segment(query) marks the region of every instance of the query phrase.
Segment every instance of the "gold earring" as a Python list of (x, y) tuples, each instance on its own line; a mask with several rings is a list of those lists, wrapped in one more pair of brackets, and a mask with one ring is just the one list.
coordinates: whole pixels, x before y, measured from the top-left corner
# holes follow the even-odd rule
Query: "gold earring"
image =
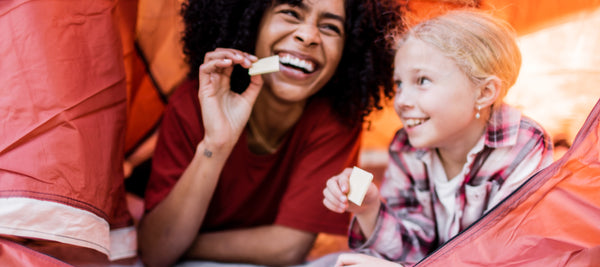
[(478, 119), (479, 119), (481, 115), (480, 114), (481, 107), (479, 106), (477, 106), (477, 113), (475, 114), (475, 118)]

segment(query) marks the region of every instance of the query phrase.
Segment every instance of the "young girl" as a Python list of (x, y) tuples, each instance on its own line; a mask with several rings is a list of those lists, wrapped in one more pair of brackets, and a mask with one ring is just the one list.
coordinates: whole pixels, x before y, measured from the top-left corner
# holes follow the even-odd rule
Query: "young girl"
[[(319, 232), (346, 233), (349, 217), (329, 212), (321, 203), (322, 188), (328, 178), (356, 162), (363, 118), (374, 108), (378, 108), (381, 93), (391, 97), (393, 93), (392, 47), (385, 40), (386, 27), (395, 26), (400, 20), (396, 1), (328, 0), (197, 1), (191, 0), (184, 5), (185, 34), (184, 39), (185, 51), (193, 72), (190, 81), (184, 84), (172, 95), (163, 119), (153, 162), (152, 172), (146, 192), (146, 213), (140, 222), (139, 245), (142, 259), (148, 265), (170, 265), (182, 258), (216, 262), (240, 262), (264, 265), (292, 265), (303, 261)], [(248, 69), (256, 59), (279, 55), (279, 72), (249, 77)]]
[[(533, 174), (552, 162), (552, 149), (549, 137), (539, 125), (502, 101), (508, 90), (516, 81), (521, 61), (513, 30), (507, 23), (480, 12), (470, 11), (454, 11), (416, 25), (399, 39), (395, 60), (394, 80), (397, 86), (394, 105), (404, 127), (397, 132), (390, 146), (390, 161), (379, 193), (375, 185), (371, 183), (361, 207), (347, 201), (349, 169), (330, 179), (324, 191), (324, 205), (331, 210), (340, 213), (346, 211), (355, 213), (350, 228), (350, 247), (355, 250), (394, 261), (415, 262), (466, 228), (508, 195)], [(339, 263), (351, 262), (346, 254)], [(359, 255), (353, 259), (365, 259)]]

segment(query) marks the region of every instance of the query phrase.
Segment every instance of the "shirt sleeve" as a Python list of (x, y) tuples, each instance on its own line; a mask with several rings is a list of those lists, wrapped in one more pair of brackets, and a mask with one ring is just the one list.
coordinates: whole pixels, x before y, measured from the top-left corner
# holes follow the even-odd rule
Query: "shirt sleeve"
[(174, 186), (191, 161), (194, 155), (196, 146), (200, 141), (203, 135), (200, 115), (199, 110), (199, 105), (193, 91), (194, 83), (183, 84), (182, 88), (178, 89), (171, 98), (162, 118), (158, 139), (155, 150), (153, 154), (152, 169), (148, 184), (145, 193), (145, 208), (147, 212), (152, 209), (167, 196)]
[(423, 205), (423, 203), (430, 203), (430, 191), (426, 188), (421, 188), (414, 183), (400, 166), (392, 160), (388, 165), (384, 181), (381, 186), (381, 195), (386, 201), (381, 207), (373, 235), (367, 239), (361, 232), (356, 219), (353, 218), (350, 228), (349, 244), (351, 249), (397, 262), (415, 262), (427, 255), (435, 247), (435, 224), (431, 215), (432, 209), (431, 205)]

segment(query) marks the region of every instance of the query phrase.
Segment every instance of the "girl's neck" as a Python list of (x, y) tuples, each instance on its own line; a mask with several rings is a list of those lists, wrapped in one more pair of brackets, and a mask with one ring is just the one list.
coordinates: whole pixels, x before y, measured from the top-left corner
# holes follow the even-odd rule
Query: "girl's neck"
[(457, 176), (461, 171), (463, 167), (466, 162), (466, 158), (467, 154), (457, 153), (446, 153), (443, 152), (439, 149), (435, 149), (436, 152), (444, 169), (447, 179), (450, 180)]
[(485, 133), (486, 128), (486, 124), (482, 124), (474, 127), (471, 135), (466, 135), (460, 140), (454, 141), (452, 146), (448, 147), (439, 147), (435, 149), (445, 171), (448, 180), (450, 180), (459, 174), (462, 170), (467, 161), (467, 156), (469, 153), (476, 145)]

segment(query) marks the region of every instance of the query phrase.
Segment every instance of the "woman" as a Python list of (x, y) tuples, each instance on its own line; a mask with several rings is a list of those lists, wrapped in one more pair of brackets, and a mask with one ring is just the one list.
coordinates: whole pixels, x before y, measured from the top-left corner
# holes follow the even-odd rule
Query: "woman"
[[(327, 211), (319, 200), (326, 179), (346, 167), (356, 163), (362, 122), (373, 108), (379, 108), (380, 95), (390, 96), (393, 92), (391, 63), (394, 57), (384, 37), (386, 27), (396, 27), (400, 20), (396, 1), (321, 0), (317, 1), (190, 1), (184, 6), (185, 32), (184, 38), (186, 55), (197, 79), (182, 85), (172, 97), (162, 123), (160, 135), (153, 161), (153, 169), (146, 194), (147, 213), (140, 224), (139, 245), (143, 261), (148, 265), (170, 265), (182, 257), (217, 262), (240, 262), (265, 265), (288, 265), (301, 263), (310, 249), (318, 232), (346, 233), (348, 217)], [(260, 57), (280, 56), (280, 72), (249, 77), (246, 69)]]

